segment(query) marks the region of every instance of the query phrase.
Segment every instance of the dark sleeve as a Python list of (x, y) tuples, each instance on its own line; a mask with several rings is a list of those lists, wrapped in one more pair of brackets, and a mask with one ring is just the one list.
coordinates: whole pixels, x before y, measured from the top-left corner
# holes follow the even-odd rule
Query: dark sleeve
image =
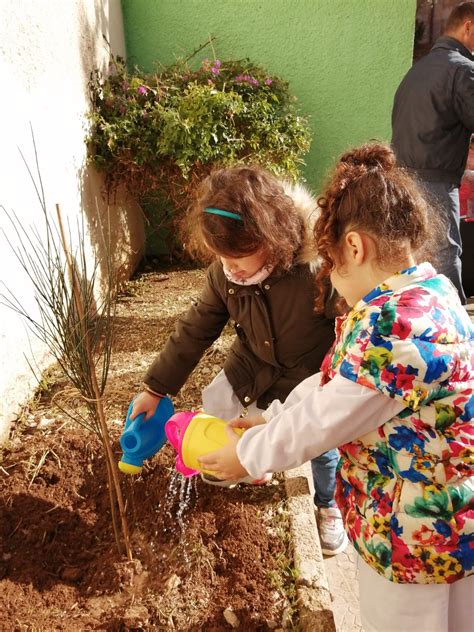
[(197, 303), (192, 306), (184, 316), (179, 319), (174, 332), (167, 341), (163, 349), (154, 361), (145, 375), (144, 382), (155, 391), (165, 394), (176, 395), (187, 379), (189, 375), (198, 363), (207, 348), (219, 337), (229, 318), (227, 307), (215, 286), (215, 277), (219, 272), (218, 264), (212, 264), (208, 270), (205, 287)]
[(471, 133), (474, 132), (474, 64), (460, 66), (456, 72), (454, 83), (454, 107), (457, 115), (463, 124)]

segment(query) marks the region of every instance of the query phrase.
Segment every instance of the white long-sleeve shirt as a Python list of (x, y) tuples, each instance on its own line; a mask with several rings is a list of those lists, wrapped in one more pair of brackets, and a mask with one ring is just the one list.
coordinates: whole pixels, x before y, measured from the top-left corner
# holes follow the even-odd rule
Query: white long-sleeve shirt
[(375, 429), (399, 413), (406, 405), (379, 392), (363, 386), (337, 375), (324, 386), (320, 386), (321, 372), (302, 381), (290, 394), (284, 403), (275, 400), (262, 415), (268, 423), (248, 429), (237, 444), (237, 455), (243, 467), (255, 478), (260, 478), (267, 472), (282, 471), (293, 468), (329, 450), (361, 437)]

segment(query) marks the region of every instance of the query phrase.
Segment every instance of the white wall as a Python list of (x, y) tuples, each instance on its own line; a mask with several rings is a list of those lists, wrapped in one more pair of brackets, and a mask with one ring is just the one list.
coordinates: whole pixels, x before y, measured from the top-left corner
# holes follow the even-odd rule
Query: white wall
[[(60, 203), (63, 214), (74, 223), (83, 202), (87, 217), (91, 219), (98, 209), (102, 217), (107, 211), (101, 178), (85, 166), (86, 152), (84, 141), (87, 122), (85, 116), (89, 103), (87, 84), (91, 69), (98, 67), (106, 69), (110, 51), (103, 37), (103, 33), (111, 45), (113, 54), (125, 55), (120, 0), (1, 0), (0, 7), (0, 205), (15, 211), (24, 226), (41, 225), (41, 210), (32, 184), (18, 150), (22, 151), (30, 167), (35, 168), (30, 128), (30, 122), (34, 132), (48, 209), (54, 214), (55, 203)], [(27, 333), (25, 326), (13, 312), (0, 305), (0, 443), (5, 439), (11, 422), (36, 385), (25, 356), (31, 357), (31, 352), (42, 370), (50, 361), (47, 350)], [(128, 278), (141, 257), (144, 245), (144, 233), (141, 211), (124, 195), (119, 195), (109, 209), (113, 224), (111, 232), (118, 274), (123, 278)], [(15, 257), (0, 233), (0, 278), (25, 306), (34, 312), (35, 304), (31, 288)], [(91, 247), (98, 242), (95, 221), (91, 220), (89, 226)], [(4, 213), (0, 212), (0, 228), (12, 234)]]

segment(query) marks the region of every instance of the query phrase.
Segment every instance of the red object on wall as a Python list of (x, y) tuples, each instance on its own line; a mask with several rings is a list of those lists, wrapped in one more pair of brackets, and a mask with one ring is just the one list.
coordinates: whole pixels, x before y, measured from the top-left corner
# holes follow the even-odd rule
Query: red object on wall
[(474, 147), (471, 141), (471, 147), (468, 155), (468, 159), (465, 172), (461, 182), (460, 193), (460, 213), (461, 217), (474, 221)]

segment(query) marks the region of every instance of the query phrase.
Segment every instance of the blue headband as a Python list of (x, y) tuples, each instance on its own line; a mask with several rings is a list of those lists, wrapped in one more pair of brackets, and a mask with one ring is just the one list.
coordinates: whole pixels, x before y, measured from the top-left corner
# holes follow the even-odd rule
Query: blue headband
[(225, 210), (214, 208), (206, 208), (205, 207), (204, 212), (211, 214), (222, 216), (241, 221), (243, 221), (241, 216), (239, 214), (235, 213)]

